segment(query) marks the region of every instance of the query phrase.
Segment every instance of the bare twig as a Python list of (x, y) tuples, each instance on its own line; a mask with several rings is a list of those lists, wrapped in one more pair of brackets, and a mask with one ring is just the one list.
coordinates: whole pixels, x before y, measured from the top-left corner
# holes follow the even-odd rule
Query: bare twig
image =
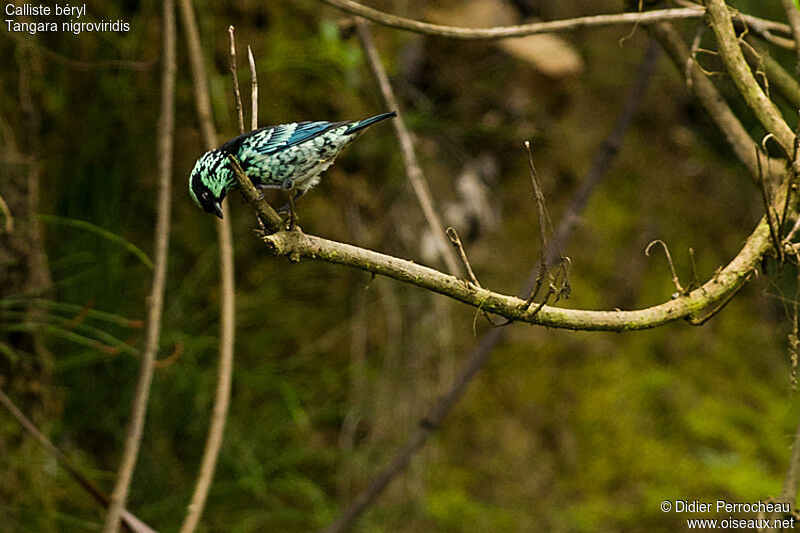
[(678, 294), (684, 294), (685, 290), (681, 285), (674, 266), (668, 246), (661, 239), (657, 239), (648, 244), (645, 250), (645, 255), (650, 256), (650, 249), (656, 244), (660, 244), (664, 251), (671, 274), (673, 283)]
[(699, 49), (703, 34), (706, 28), (706, 24), (701, 23), (698, 27), (694, 36), (686, 65), (685, 73), (684, 75), (688, 90), (692, 90), (693, 78), (692, 74), (695, 62), (696, 62), (696, 55)]
[(413, 141), (403, 119), (403, 114), (400, 109), (387, 75), (379, 57), (367, 23), (362, 20), (356, 20), (356, 28), (359, 39), (371, 71), (379, 87), (387, 109), (397, 111), (397, 118), (392, 121), (400, 146), (408, 178), (419, 202), (426, 220), (434, 236), (437, 248), (450, 273), (457, 276), (461, 274), (461, 269), (452, 248), (448, 246), (444, 232), (445, 228), (436, 210), (430, 188), (418, 162), (413, 145)]
[[(527, 152), (530, 171), (530, 175), (536, 203), (539, 227), (539, 243), (541, 258), (539, 266), (539, 271), (537, 275), (535, 285), (525, 303), (526, 307), (530, 306), (539, 292), (545, 277), (549, 278), (549, 272), (547, 262), (547, 251), (549, 247), (547, 237), (547, 228), (549, 220), (545, 205), (545, 200), (534, 164), (529, 141), (525, 141), (525, 145)], [(543, 299), (543, 304), (549, 297), (549, 293), (547, 297)]]
[(468, 259), (461, 240), (456, 229), (452, 227), (447, 227), (446, 233), (452, 244), (458, 252), (465, 270), (471, 282), (476, 286), (480, 288), (481, 286), (476, 277)]
[[(67, 457), (59, 448), (55, 446), (13, 402), (0, 388), (0, 404), (9, 412), (25, 431), (39, 443), (67, 472), (73, 480), (77, 483), (99, 503), (105, 508), (109, 505), (110, 500), (99, 487), (81, 472)], [(121, 513), (121, 518), (125, 526), (134, 533), (155, 533), (155, 531), (124, 508)]]
[[(641, 13), (626, 13), (581, 17), (564, 20), (534, 23), (512, 26), (488, 28), (468, 28), (431, 24), (393, 15), (370, 8), (351, 0), (318, 0), (336, 8), (364, 18), (385, 26), (433, 36), (467, 40), (490, 40), (530, 35), (534, 34), (573, 31), (587, 28), (633, 24), (647, 25), (662, 22), (702, 18), (706, 11), (700, 7), (646, 11)], [(755, 17), (743, 16), (748, 25), (757, 25), (767, 31), (776, 31), (787, 35), (791, 32), (787, 25)]]
[(250, 69), (251, 79), (251, 130), (257, 129), (258, 125), (258, 85), (256, 65), (251, 47), (248, 45), (247, 49), (248, 55), (248, 61)]
[(697, 272), (694, 250), (690, 247), (688, 250), (689, 254), (691, 274), (690, 283), (688, 287), (689, 290), (693, 290), (700, 286), (699, 278)]
[(767, 52), (766, 48), (761, 45), (753, 38), (747, 41), (751, 45), (743, 48), (749, 62), (752, 64), (760, 60), (766, 74), (770, 81), (771, 86), (775, 87), (782, 97), (796, 109), (800, 107), (800, 85), (794, 77), (790, 74)]
[(229, 67), (233, 83), (233, 90), (239, 128), (240, 133), (244, 133), (244, 122), (241, 96), (239, 86), (236, 62), (236, 50), (235, 46), (234, 25), (228, 26), (229, 42), (230, 46), (229, 51)]
[(174, 109), (176, 58), (176, 38), (174, 4), (172, 0), (164, 0), (163, 5), (163, 54), (161, 100), (161, 110), (158, 124), (159, 190), (155, 236), (156, 247), (154, 256), (155, 264), (153, 281), (150, 294), (146, 346), (141, 358), (140, 372), (132, 406), (123, 455), (104, 526), (104, 531), (110, 533), (118, 531), (120, 516), (126, 504), (130, 486), (139, 453), (144, 427), (148, 401), (160, 335), (167, 267), (170, 226), (171, 186), (171, 172), (173, 156)]
[[(221, 313), (218, 378), (213, 410), (201, 465), (191, 502), (181, 528), (181, 533), (188, 533), (195, 530), (199, 522), (210, 487), (223, 438), (229, 404), (233, 369), (235, 322), (235, 288), (233, 264), (233, 249), (230, 222), (226, 203), (222, 205), (223, 218), (217, 221), (218, 240), (220, 248), (220, 273)], [(211, 101), (208, 89), (208, 78), (203, 64), (199, 34), (191, 0), (180, 0), (182, 19), (194, 85), (195, 102), (207, 149), (214, 149), (218, 144), (211, 111)]]
[(783, 258), (783, 250), (780, 241), (780, 229), (777, 225), (778, 216), (774, 209), (772, 202), (772, 194), (765, 179), (762, 171), (760, 153), (757, 147), (755, 147), (756, 156), (759, 172), (758, 184), (765, 210), (765, 215), (769, 228), (771, 237), (775, 251), (779, 258)]

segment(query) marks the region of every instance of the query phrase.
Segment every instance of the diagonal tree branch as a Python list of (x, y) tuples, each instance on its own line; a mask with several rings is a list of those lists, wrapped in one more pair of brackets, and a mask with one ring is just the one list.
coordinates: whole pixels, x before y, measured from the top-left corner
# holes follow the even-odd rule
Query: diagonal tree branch
[[(0, 403), (14, 418), (27, 433), (43, 446), (48, 453), (66, 470), (70, 477), (92, 496), (99, 503), (106, 508), (109, 504), (110, 498), (104, 494), (102, 490), (76, 467), (59, 448), (55, 446), (13, 402), (0, 388)], [(121, 513), (121, 520), (128, 530), (135, 533), (155, 533), (155, 531), (127, 510), (123, 509)]]
[(723, 0), (705, 0), (709, 23), (717, 38), (719, 53), (738, 91), (752, 110), (759, 121), (769, 133), (773, 134), (788, 155), (793, 154), (794, 134), (784, 120), (774, 103), (768, 98), (755, 79), (745, 59), (740, 47), (739, 40), (735, 33), (728, 8)]
[[(221, 312), (218, 381), (208, 435), (195, 488), (188, 511), (181, 528), (181, 533), (188, 533), (195, 530), (199, 522), (211, 484), (223, 438), (229, 404), (233, 369), (235, 322), (235, 292), (232, 237), (227, 203), (222, 205), (223, 218), (217, 221), (218, 240), (220, 248), (220, 272)], [(207, 149), (217, 148), (217, 137), (213, 122), (207, 75), (203, 64), (199, 34), (191, 0), (180, 0), (179, 4), (194, 85), (196, 107)]]
[[(524, 36), (536, 34), (572, 31), (588, 28), (633, 24), (646, 25), (661, 22), (681, 20), (700, 19), (704, 17), (705, 11), (701, 6), (694, 7), (580, 17), (564, 20), (541, 22), (520, 25), (489, 28), (469, 28), (431, 24), (397, 16), (370, 8), (352, 0), (318, 0), (324, 3), (341, 10), (364, 18), (385, 26), (433, 36), (467, 40), (489, 40)], [(756, 26), (763, 31), (774, 31), (788, 35), (792, 34), (788, 25), (743, 15), (744, 22), (750, 26)]]
[(800, 85), (797, 80), (782, 67), (782, 65), (771, 56), (764, 46), (757, 43), (755, 39), (747, 39), (748, 46), (744, 46), (743, 49), (751, 65), (760, 63), (763, 67), (766, 73), (771, 88), (775, 88), (786, 101), (795, 108), (800, 108)]
[[(723, 134), (737, 157), (746, 167), (755, 180), (758, 176), (758, 166), (753, 148), (754, 142), (738, 118), (729, 107), (720, 93), (708, 77), (696, 63), (692, 62), (689, 72), (691, 79), (691, 91), (705, 110), (710, 119)], [(679, 36), (675, 29), (670, 24), (656, 24), (648, 28), (649, 31), (669, 56), (679, 71), (683, 73), (690, 57), (689, 50)], [(766, 164), (767, 168), (782, 168), (784, 163)], [(764, 160), (769, 158), (762, 152)]]
[(407, 128), (401, 111), (385, 70), (379, 56), (367, 23), (361, 19), (355, 21), (357, 34), (369, 66), (379, 88), (386, 108), (397, 112), (397, 117), (392, 122), (399, 142), (408, 179), (411, 184), (430, 229), (434, 237), (438, 251), (450, 273), (457, 276), (462, 275), (463, 271), (452, 249), (445, 238), (445, 227), (435, 207), (430, 188), (417, 159), (411, 135)]
[(175, 42), (176, 38), (174, 4), (172, 0), (164, 0), (163, 5), (163, 49), (161, 109), (158, 126), (158, 146), (160, 185), (157, 208), (155, 264), (153, 281), (149, 298), (149, 308), (146, 345), (141, 360), (140, 372), (133, 402), (123, 455), (103, 530), (108, 533), (114, 533), (119, 530), (119, 520), (127, 501), (130, 486), (140, 449), (151, 385), (159, 343), (166, 281), (169, 244), (171, 199), (171, 174), (173, 155), (174, 109), (176, 59)]

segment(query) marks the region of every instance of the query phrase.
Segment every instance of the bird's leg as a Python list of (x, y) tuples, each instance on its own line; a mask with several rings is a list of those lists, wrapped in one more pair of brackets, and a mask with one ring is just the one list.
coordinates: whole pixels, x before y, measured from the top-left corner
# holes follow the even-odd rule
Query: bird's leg
[(289, 216), (288, 218), (289, 222), (288, 229), (291, 230), (295, 227), (295, 218), (294, 205), (292, 193), (294, 189), (295, 185), (293, 180), (289, 178), (285, 178), (281, 183), (281, 188), (284, 190), (289, 192), (289, 200), (288, 204), (281, 208), (280, 212), (286, 212), (288, 206), (288, 210)]
[(290, 205), (289, 214), (290, 212), (289, 221), (289, 226), (288, 228), (291, 232), (295, 227), (295, 218), (294, 201), (294, 197), (291, 193), (289, 196), (289, 207)]

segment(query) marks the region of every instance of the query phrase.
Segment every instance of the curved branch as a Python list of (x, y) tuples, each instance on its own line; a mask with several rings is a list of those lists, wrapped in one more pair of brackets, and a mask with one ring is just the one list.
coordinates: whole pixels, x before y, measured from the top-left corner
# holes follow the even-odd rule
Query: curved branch
[[(500, 315), (510, 320), (574, 330), (609, 331), (639, 330), (653, 328), (678, 319), (693, 319), (700, 315), (702, 311), (724, 301), (744, 284), (772, 245), (766, 220), (762, 219), (735, 258), (700, 288), (661, 304), (644, 309), (628, 311), (592, 311), (545, 306), (530, 309), (522, 299), (480, 288), (455, 277), (416, 263), (351, 245), (305, 234), (298, 230), (278, 232), (261, 237), (274, 255), (284, 255), (294, 262), (303, 257), (357, 268), (375, 274), (382, 275), (447, 296), (487, 312)], [(247, 178), (237, 173), (236, 178), (243, 195), (259, 214), (259, 193)]]
[(755, 79), (745, 59), (740, 47), (739, 40), (736, 35), (728, 8), (723, 0), (706, 0), (708, 20), (717, 38), (719, 53), (737, 89), (768, 133), (772, 133), (784, 149), (786, 154), (792, 154), (795, 135), (786, 123), (774, 103), (768, 98)]
[[(564, 20), (543, 22), (488, 28), (468, 28), (427, 23), (394, 15), (370, 8), (352, 0), (318, 0), (333, 7), (386, 26), (428, 35), (465, 40), (490, 40), (525, 36), (534, 34), (573, 31), (588, 28), (630, 24), (646, 25), (660, 22), (693, 19), (701, 19), (705, 14), (705, 8), (681, 8), (580, 17)], [(749, 25), (756, 26), (764, 31), (775, 31), (791, 36), (791, 29), (787, 25), (742, 14), (743, 21)]]
[(305, 234), (299, 231), (283, 231), (262, 237), (272, 254), (286, 256), (293, 260), (303, 257), (357, 268), (371, 273), (385, 276), (447, 296), (487, 312), (512, 320), (564, 329), (595, 331), (618, 331), (650, 329), (678, 319), (696, 317), (705, 309), (723, 301), (743, 284), (757, 267), (761, 258), (771, 247), (768, 225), (762, 220), (734, 260), (704, 285), (688, 294), (649, 308), (627, 311), (597, 311), (561, 308), (548, 306), (534, 309), (529, 308), (522, 299), (479, 288), (455, 277), (416, 263), (351, 245)]

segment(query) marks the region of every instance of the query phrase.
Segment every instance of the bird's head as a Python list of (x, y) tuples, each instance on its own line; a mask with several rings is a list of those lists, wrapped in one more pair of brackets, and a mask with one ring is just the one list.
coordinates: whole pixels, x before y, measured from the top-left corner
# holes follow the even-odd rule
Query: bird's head
[(228, 165), (227, 156), (218, 150), (214, 150), (205, 153), (196, 163), (190, 177), (190, 194), (195, 204), (206, 212), (222, 218), (221, 203), (225, 196), (230, 183), (230, 175), (231, 171)]

